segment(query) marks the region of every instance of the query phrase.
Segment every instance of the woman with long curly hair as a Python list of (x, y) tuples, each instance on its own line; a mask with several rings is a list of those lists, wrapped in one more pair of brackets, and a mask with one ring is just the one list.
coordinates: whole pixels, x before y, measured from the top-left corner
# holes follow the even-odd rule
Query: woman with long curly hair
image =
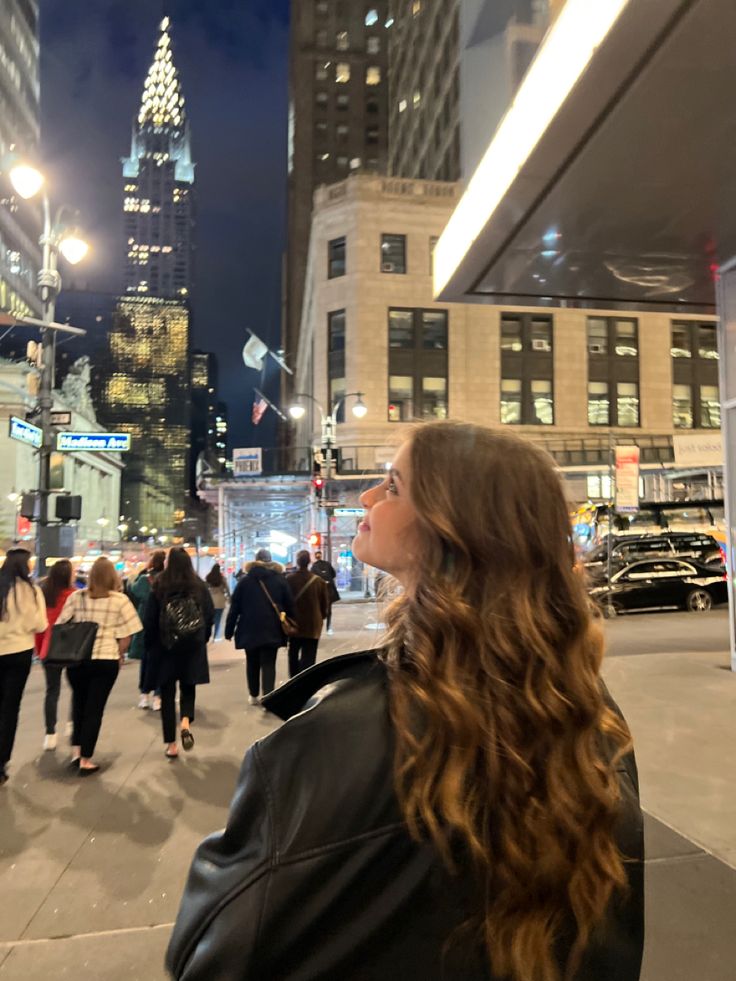
[(215, 975), (262, 978), (379, 979), (418, 977), (432, 981), (638, 981), (643, 947), (643, 843), (636, 770), (629, 731), (599, 676), (604, 644), (575, 563), (567, 505), (553, 462), (543, 451), (514, 435), (465, 424), (439, 423), (418, 427), (400, 449), (383, 483), (361, 495), (366, 514), (352, 548), (359, 559), (394, 576), (403, 588), (386, 613), (388, 632), (382, 649), (321, 662), (267, 698), (264, 706), (289, 722), (247, 753), (228, 826), (200, 846), (167, 956), (173, 976), (193, 981)]

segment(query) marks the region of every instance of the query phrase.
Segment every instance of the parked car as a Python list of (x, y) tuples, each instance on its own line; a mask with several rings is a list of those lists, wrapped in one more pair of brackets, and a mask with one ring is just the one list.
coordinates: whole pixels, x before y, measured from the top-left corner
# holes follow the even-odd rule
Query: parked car
[(670, 608), (683, 608), (692, 612), (703, 612), (711, 609), (714, 605), (728, 602), (726, 568), (722, 565), (710, 565), (679, 559), (659, 558), (637, 561), (626, 565), (612, 576), (610, 585), (597, 585), (590, 589), (590, 595), (604, 612), (613, 613)]
[[(669, 532), (655, 535), (612, 537), (611, 542), (611, 571), (618, 571), (635, 560), (657, 556), (676, 556), (680, 558), (686, 558), (705, 565), (720, 565), (724, 563), (724, 554), (717, 540), (711, 534), (683, 532)], [(605, 541), (582, 559), (585, 569), (592, 582), (599, 582), (606, 579), (608, 566), (607, 551), (608, 545)]]

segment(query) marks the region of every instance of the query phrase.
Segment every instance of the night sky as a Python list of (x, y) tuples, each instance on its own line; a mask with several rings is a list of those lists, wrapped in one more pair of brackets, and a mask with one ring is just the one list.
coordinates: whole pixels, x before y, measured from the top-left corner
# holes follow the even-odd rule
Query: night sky
[[(121, 157), (129, 152), (132, 120), (138, 111), (146, 72), (152, 60), (163, 8), (172, 18), (173, 51), (183, 88), (197, 166), (197, 247), (193, 346), (217, 353), (220, 370), (220, 396), (229, 404), (232, 446), (255, 446), (273, 439), (273, 413), (269, 412), (257, 430), (249, 424), (254, 384), (260, 385), (260, 375), (244, 367), (240, 354), (248, 327), (277, 347), (280, 327), (280, 273), (285, 234), (288, 30), (288, 0), (169, 0), (165, 5), (158, 0), (41, 0), (42, 131), (43, 155), (52, 198), (78, 207), (95, 253), (73, 275), (76, 287), (115, 292), (120, 289), (122, 226)], [(267, 393), (277, 398), (279, 369), (274, 365), (266, 381)]]

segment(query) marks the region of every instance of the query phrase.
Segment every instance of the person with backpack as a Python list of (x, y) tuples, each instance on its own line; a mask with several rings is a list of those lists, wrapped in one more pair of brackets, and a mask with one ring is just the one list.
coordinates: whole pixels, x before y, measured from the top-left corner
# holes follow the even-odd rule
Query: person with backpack
[(63, 666), (46, 664), (46, 660), (53, 626), (56, 622), (67, 599), (74, 592), (73, 579), (73, 568), (69, 559), (61, 559), (51, 566), (41, 586), (47, 609), (48, 628), (35, 636), (36, 653), (43, 664), (46, 687), (44, 707), (45, 735), (43, 745), (44, 751), (54, 751), (57, 746), (56, 727), (62, 675), (64, 670)]
[(296, 571), (287, 575), (287, 582), (293, 594), (298, 634), (289, 638), (288, 647), (289, 674), (291, 678), (315, 664), (319, 639), (322, 632), (323, 623), (329, 611), (328, 585), (320, 576), (309, 571), (310, 553), (305, 549), (296, 554)]
[[(144, 622), (147, 603), (151, 593), (152, 585), (158, 575), (162, 573), (165, 566), (166, 554), (165, 550), (156, 550), (151, 555), (149, 565), (128, 585), (128, 594), (135, 607), (140, 619)], [(145, 689), (144, 682), (147, 672), (147, 653), (144, 632), (142, 631), (133, 638), (128, 655), (130, 659), (140, 660), (139, 679), (139, 688), (140, 696), (138, 704), (139, 709), (151, 709), (155, 711), (161, 711), (161, 701), (160, 692)]]
[(29, 567), (30, 553), (24, 548), (10, 548), (0, 571), (0, 787), (8, 781), (6, 768), (12, 754), (22, 697), (31, 668), (35, 634), (47, 628), (46, 604), (40, 589), (32, 584)]
[(145, 684), (161, 691), (161, 715), (166, 757), (174, 761), (178, 756), (176, 729), (176, 691), (178, 682), (180, 699), (180, 729), (182, 746), (187, 753), (194, 747), (194, 736), (191, 729), (195, 716), (196, 685), (209, 684), (209, 669), (207, 655), (207, 643), (214, 621), (214, 606), (207, 586), (196, 574), (186, 549), (177, 547), (170, 549), (165, 569), (155, 580), (146, 608), (144, 626), (146, 647), (149, 655)]
[(226, 623), (225, 636), (227, 640), (235, 638), (235, 647), (246, 652), (246, 670), (250, 705), (259, 705), (261, 688), (264, 695), (272, 691), (275, 685), (275, 667), (278, 648), (287, 645), (286, 635), (282, 623), (284, 614), (291, 619), (295, 616), (291, 591), (283, 574), (283, 567), (272, 560), (271, 552), (264, 548), (257, 551), (254, 562), (246, 564), (246, 573), (239, 582), (233, 594)]

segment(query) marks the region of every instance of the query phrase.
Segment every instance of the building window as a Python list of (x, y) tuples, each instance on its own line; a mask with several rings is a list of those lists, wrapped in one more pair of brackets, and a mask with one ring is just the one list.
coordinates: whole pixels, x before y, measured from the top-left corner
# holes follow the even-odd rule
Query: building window
[(552, 342), (553, 332), (553, 318), (547, 315), (502, 313), (500, 328), (501, 366), (502, 387), (501, 392), (501, 421), (510, 424), (539, 425), (554, 425)]
[(350, 64), (345, 62), (339, 62), (336, 66), (336, 72), (335, 79), (337, 84), (345, 84), (349, 82), (350, 78)]
[[(330, 397), (330, 408), (346, 395), (345, 347), (346, 341), (346, 322), (345, 309), (328, 312), (328, 374)], [(336, 418), (337, 423), (344, 423), (344, 401), (339, 407)]]
[(366, 70), (366, 85), (371, 86), (375, 86), (381, 84), (381, 70), (380, 66), (368, 66)]
[(342, 111), (346, 111), (349, 107), (349, 95), (344, 93), (339, 93), (336, 98), (336, 105), (338, 110)]
[(412, 5), (412, 15), (417, 16), (421, 11), (421, 0), (413, 0)]
[(638, 384), (627, 382), (618, 382), (617, 387), (617, 426), (623, 426), (634, 427), (639, 425), (639, 395)]
[(338, 51), (347, 51), (349, 48), (349, 36), (347, 31), (342, 31), (337, 33), (336, 40), (336, 47)]
[(523, 348), (522, 335), (522, 322), (521, 318), (503, 316), (501, 322), (501, 351), (521, 352)]
[(328, 103), (328, 96), (326, 92), (320, 91), (315, 94), (315, 100), (318, 108), (326, 108)]
[(325, 29), (321, 29), (316, 32), (316, 46), (320, 48), (327, 48), (328, 44), (328, 34)]
[(366, 129), (366, 143), (370, 145), (374, 145), (378, 144), (379, 140), (379, 130), (377, 126), (371, 126)]
[(333, 240), (328, 243), (328, 278), (336, 278), (345, 275), (346, 271), (346, 238), (343, 236)]
[(413, 107), (418, 108), (421, 103), (421, 90), (415, 90), (413, 94)]
[(347, 168), (348, 164), (348, 157), (344, 155), (338, 156), (336, 161), (339, 168), (343, 169)]
[(413, 418), (436, 419), (446, 418), (448, 409), (448, 373), (447, 369), (448, 325), (447, 310), (393, 309), (389, 311), (389, 349), (388, 420), (394, 422), (407, 421)]
[(405, 274), (407, 270), (406, 265), (406, 235), (383, 234), (381, 241), (381, 272), (386, 273)]
[(315, 77), (317, 81), (326, 81), (328, 78), (328, 70), (331, 62), (318, 61), (315, 66)]
[(604, 318), (591, 318), (588, 318), (588, 349), (589, 355), (608, 355), (608, 321)]
[(615, 352), (617, 356), (628, 357), (634, 357), (638, 356), (638, 347), (637, 326), (636, 321), (630, 320), (615, 320)]
[(403, 113), (407, 108), (407, 100), (403, 97), (398, 104), (398, 109), (399, 113)]
[(323, 121), (318, 121), (315, 125), (315, 133), (317, 138), (321, 141), (327, 139), (328, 131), (328, 126), (327, 122)]
[(588, 389), (588, 422), (590, 426), (599, 425), (607, 426), (610, 422), (610, 411), (609, 388), (607, 382), (589, 382)]
[(377, 9), (373, 8), (368, 10), (365, 17), (365, 25), (369, 27), (374, 25), (378, 22), (379, 18)]
[(338, 143), (344, 144), (348, 142), (349, 136), (349, 129), (348, 125), (344, 124), (339, 124), (336, 128), (336, 135)]
[(317, 14), (324, 16), (328, 14), (329, 9), (329, 5), (328, 0), (317, 0), (315, 5)]
[(550, 318), (546, 317), (532, 317), (530, 325), (530, 347), (532, 351), (548, 353), (552, 351), (552, 322)]
[(719, 390), (717, 385), (700, 385), (700, 422), (701, 428), (711, 428), (715, 429), (720, 428), (720, 417), (721, 413), (719, 395)]
[(369, 114), (374, 115), (378, 114), (379, 110), (379, 105), (378, 101), (374, 98), (368, 98), (366, 101), (366, 112)]
[(372, 36), (367, 39), (367, 44), (366, 49), (368, 54), (376, 54), (380, 53), (380, 40), (377, 36)]
[(522, 397), (522, 383), (520, 379), (501, 379), (501, 409), (500, 416), (502, 424), (521, 424)]
[(674, 428), (683, 429), (688, 429), (693, 428), (693, 409), (692, 386), (685, 384), (673, 385), (673, 424)]
[(554, 407), (552, 389), (552, 381), (548, 379), (531, 380), (532, 424), (539, 425), (554, 425)]
[(717, 334), (715, 325), (698, 325), (698, 357), (710, 360), (718, 360), (717, 338)]
[(691, 324), (679, 324), (673, 323), (671, 337), (671, 356), (674, 358), (692, 358), (691, 337)]

